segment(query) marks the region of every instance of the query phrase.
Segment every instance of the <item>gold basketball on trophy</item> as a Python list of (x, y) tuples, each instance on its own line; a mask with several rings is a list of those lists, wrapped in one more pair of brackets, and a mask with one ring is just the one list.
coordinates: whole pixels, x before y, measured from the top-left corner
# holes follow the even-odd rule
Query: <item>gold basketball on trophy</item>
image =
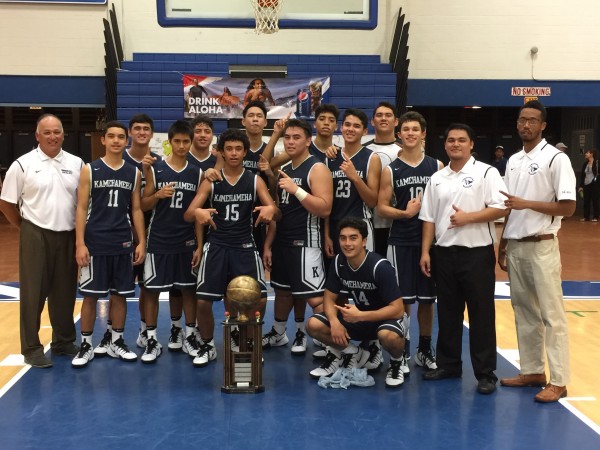
[(229, 282), (226, 293), (228, 299), (231, 301), (238, 311), (238, 322), (246, 322), (249, 320), (248, 315), (251, 312), (256, 310), (260, 302), (261, 296), (261, 289), (259, 283), (253, 278), (249, 276), (243, 275), (234, 278)]

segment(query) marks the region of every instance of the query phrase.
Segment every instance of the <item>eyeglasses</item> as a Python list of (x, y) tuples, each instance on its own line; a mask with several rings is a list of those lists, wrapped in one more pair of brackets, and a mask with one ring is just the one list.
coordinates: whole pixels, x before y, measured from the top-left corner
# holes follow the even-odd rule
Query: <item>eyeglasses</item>
[(517, 124), (521, 126), (522, 126), (528, 123), (531, 125), (537, 125), (542, 122), (540, 119), (534, 118), (520, 118), (517, 120)]

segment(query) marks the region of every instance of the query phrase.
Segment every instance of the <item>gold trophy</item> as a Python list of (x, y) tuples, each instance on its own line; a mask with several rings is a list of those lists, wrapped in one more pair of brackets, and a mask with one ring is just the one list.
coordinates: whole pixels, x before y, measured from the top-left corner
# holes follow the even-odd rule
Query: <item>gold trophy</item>
[[(238, 311), (238, 320), (232, 320), (228, 311), (225, 312), (225, 319), (222, 323), (224, 336), (224, 384), (220, 391), (227, 393), (257, 393), (265, 391), (262, 382), (262, 319), (258, 310), (261, 299), (261, 291), (259, 283), (251, 277), (243, 275), (232, 279), (228, 285), (226, 295), (228, 299)], [(231, 333), (234, 326), (238, 326), (240, 346), (238, 353), (231, 350)]]

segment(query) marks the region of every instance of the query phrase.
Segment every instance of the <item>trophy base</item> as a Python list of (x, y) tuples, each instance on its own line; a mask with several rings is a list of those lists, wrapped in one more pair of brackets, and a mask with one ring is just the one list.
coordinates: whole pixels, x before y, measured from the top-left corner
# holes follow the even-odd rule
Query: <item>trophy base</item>
[(234, 386), (236, 387), (230, 386), (221, 386), (221, 392), (229, 394), (252, 394), (261, 393), (265, 391), (264, 385), (259, 386)]
[[(252, 394), (264, 392), (265, 388), (262, 382), (262, 321), (243, 322), (237, 321), (227, 321), (222, 323), (224, 335), (224, 381), (221, 391), (225, 393), (234, 394)], [(237, 326), (239, 333), (239, 351), (234, 352), (231, 348), (231, 334), (233, 326)]]

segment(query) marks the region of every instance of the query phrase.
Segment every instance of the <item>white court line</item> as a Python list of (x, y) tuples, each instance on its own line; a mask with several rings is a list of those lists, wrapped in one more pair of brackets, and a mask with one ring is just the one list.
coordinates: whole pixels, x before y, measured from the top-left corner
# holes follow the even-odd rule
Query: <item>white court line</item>
[[(567, 397), (558, 401), (568, 410), (594, 431), (600, 435), (600, 426), (598, 425), (575, 407), (568, 402), (571, 401), (596, 401), (597, 399), (593, 397)], [(518, 361), (518, 355), (519, 357), (518, 349), (504, 349), (497, 347), (497, 353), (505, 359), (516, 368), (520, 371), (520, 365)], [(467, 322), (463, 322), (463, 324), (468, 330), (469, 326)]]
[[(575, 397), (571, 398), (567, 397), (567, 398), (559, 400), (559, 403), (578, 418), (600, 436), (600, 427), (574, 406), (569, 403), (569, 401), (596, 401), (595, 397)], [(0, 399), (33, 367), (25, 365), (20, 371), (7, 382), (4, 386), (0, 388)], [(513, 358), (516, 351), (518, 356), (518, 350), (504, 350), (498, 347), (497, 348), (497, 352), (511, 364), (518, 369), (520, 369), (520, 364)], [(79, 314), (73, 318), (75, 323), (76, 323), (81, 319)], [(269, 292), (268, 300), (274, 300), (274, 295)], [(51, 348), (49, 343), (44, 349), (44, 354)], [(468, 330), (469, 326), (468, 323), (464, 320), (463, 324)]]
[[(600, 435), (600, 426), (595, 423), (584, 414), (580, 412), (577, 408), (569, 403), (571, 401), (579, 401), (584, 398), (578, 397), (571, 398), (567, 397), (558, 401), (573, 414), (577, 417), (584, 423), (590, 427), (595, 432)], [(595, 401), (595, 398), (591, 397), (585, 399), (591, 399), (585, 401)]]
[(6, 394), (31, 368), (31, 366), (27, 365), (26, 365), (14, 376), (1, 388), (0, 389), (0, 398), (2, 398), (4, 394)]
[[(2, 387), (0, 389), (0, 399), (28, 372), (33, 367), (27, 364), (24, 364), (24, 367), (14, 376)], [(48, 352), (50, 348), (50, 343), (44, 349), (44, 353)], [(47, 369), (37, 369), (40, 370), (49, 370)], [(51, 368), (48, 369), (51, 370)]]
[(16, 298), (17, 300), (19, 297), (19, 288), (0, 284), (0, 295), (4, 295)]

